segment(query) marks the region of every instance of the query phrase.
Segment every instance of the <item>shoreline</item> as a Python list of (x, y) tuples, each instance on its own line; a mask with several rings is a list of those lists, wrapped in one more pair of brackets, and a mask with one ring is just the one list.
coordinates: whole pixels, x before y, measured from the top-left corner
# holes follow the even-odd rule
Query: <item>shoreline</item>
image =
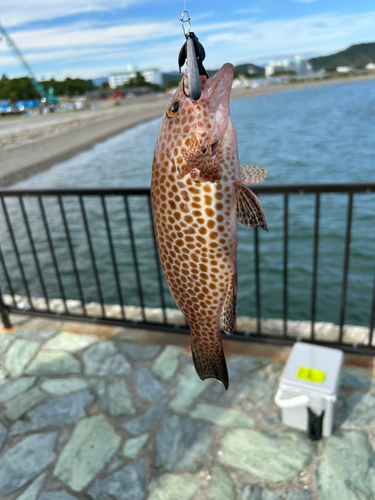
[[(37, 118), (8, 120), (8, 124), (21, 127), (20, 134), (28, 137), (25, 142), (0, 149), (0, 187), (7, 187), (47, 169), (58, 163), (65, 161), (122, 132), (133, 127), (162, 116), (169, 96), (151, 97), (127, 103), (121, 106), (98, 111), (87, 111)], [(345, 77), (329, 80), (297, 83), (265, 87), (232, 89), (231, 101), (314, 87), (371, 80), (375, 80), (375, 74), (361, 77)], [(15, 137), (9, 134), (4, 138), (11, 141)], [(30, 126), (22, 128), (22, 124)]]

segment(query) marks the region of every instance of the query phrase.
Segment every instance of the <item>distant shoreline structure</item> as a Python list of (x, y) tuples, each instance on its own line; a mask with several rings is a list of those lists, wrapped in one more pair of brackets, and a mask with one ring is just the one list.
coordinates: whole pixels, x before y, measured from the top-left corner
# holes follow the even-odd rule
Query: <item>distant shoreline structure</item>
[[(168, 97), (156, 98), (138, 99), (126, 106), (114, 107), (111, 113), (99, 113), (86, 119), (81, 119), (81, 112), (75, 112), (70, 123), (62, 133), (56, 133), (56, 127), (52, 129), (50, 136), (46, 130), (50, 126), (47, 119), (45, 127), (40, 127), (40, 137), (35, 139), (31, 142), (22, 141), (22, 133), (18, 144), (0, 149), (0, 187), (6, 187), (50, 168), (56, 164), (67, 160), (91, 148), (95, 145), (138, 125), (162, 116)], [(231, 99), (236, 100), (245, 99), (277, 93), (321, 86), (357, 82), (371, 80), (375, 80), (375, 74), (352, 77), (350, 76), (325, 80), (316, 80), (272, 86), (253, 88), (243, 88), (233, 89)]]

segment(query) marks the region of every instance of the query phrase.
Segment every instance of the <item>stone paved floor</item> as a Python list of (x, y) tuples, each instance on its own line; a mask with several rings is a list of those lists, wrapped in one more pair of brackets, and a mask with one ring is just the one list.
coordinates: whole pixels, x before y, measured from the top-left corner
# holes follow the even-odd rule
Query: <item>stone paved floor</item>
[(270, 357), (265, 347), (227, 341), (230, 388), (226, 393), (216, 381), (202, 382), (195, 373), (188, 347), (188, 337), (137, 331), (136, 343), (134, 331), (74, 323), (66, 323), (15, 316), (13, 332), (0, 331), (0, 498), (4, 500), (189, 500), (372, 500), (375, 496), (375, 381), (372, 377), (372, 359), (351, 357), (348, 361), (362, 364), (362, 367), (350, 365), (344, 367), (334, 436), (317, 443), (310, 441), (305, 434), (283, 427), (273, 397), (289, 350), (272, 348)]

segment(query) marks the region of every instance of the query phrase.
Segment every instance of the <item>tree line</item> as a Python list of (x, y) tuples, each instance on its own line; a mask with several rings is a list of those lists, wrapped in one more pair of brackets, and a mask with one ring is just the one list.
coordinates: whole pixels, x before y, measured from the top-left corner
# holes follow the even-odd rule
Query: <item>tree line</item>
[[(10, 100), (11, 102), (15, 102), (19, 100), (39, 99), (41, 97), (36, 90), (28, 77), (23, 77), (10, 79), (3, 75), (0, 80), (0, 99)], [(53, 79), (40, 82), (44, 88), (47, 95), (50, 89), (53, 88), (53, 94), (56, 96), (68, 95), (66, 96), (78, 96), (83, 95), (88, 91), (94, 90), (97, 88), (90, 80), (66, 78), (64, 81), (57, 81)]]

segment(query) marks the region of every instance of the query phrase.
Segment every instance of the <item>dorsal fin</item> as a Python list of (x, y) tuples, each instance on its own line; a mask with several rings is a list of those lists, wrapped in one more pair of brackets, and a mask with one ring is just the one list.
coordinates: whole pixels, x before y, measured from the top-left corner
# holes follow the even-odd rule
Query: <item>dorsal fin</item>
[(221, 314), (221, 327), (224, 332), (228, 335), (232, 335), (235, 329), (237, 314), (236, 306), (237, 292), (237, 273), (235, 272), (231, 277), (229, 283), (225, 300)]
[(265, 177), (269, 170), (256, 165), (241, 165), (241, 182), (246, 183), (253, 184), (262, 183)]
[(241, 183), (238, 183), (237, 188), (237, 197), (236, 214), (238, 222), (249, 227), (258, 227), (268, 231), (265, 214), (256, 195), (251, 190)]

